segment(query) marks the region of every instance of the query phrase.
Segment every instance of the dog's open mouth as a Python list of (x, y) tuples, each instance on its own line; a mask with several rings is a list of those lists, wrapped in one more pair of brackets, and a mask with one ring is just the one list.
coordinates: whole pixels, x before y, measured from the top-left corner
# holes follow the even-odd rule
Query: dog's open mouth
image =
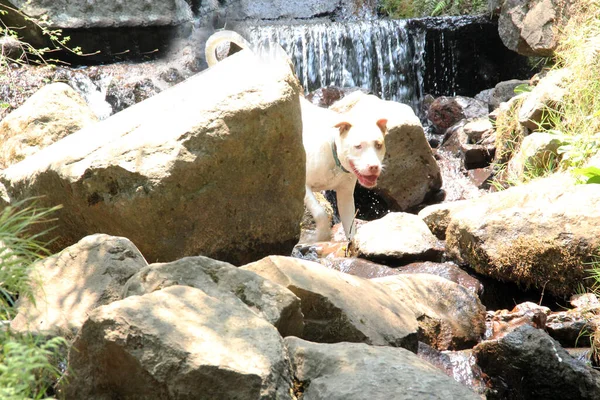
[(371, 188), (376, 186), (379, 175), (380, 174), (368, 175), (364, 175), (360, 173), (357, 169), (353, 167), (353, 171), (356, 176), (357, 176), (359, 183), (363, 186), (367, 188)]
[(376, 186), (379, 175), (363, 175), (355, 171), (355, 175), (357, 176), (359, 183), (363, 186), (367, 188), (371, 188)]

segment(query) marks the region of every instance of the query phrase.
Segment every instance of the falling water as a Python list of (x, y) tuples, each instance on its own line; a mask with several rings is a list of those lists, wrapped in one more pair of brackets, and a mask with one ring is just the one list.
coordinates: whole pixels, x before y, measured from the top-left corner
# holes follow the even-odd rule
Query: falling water
[(306, 92), (329, 86), (348, 87), (359, 87), (374, 93), (384, 99), (397, 101), (410, 105), (416, 110), (423, 94), (423, 84), (425, 31), (421, 29), (407, 29), (407, 20), (380, 20), (313, 24), (256, 26), (247, 28), (248, 39), (258, 48), (268, 47), (270, 43), (279, 43), (291, 58), (299, 78)]

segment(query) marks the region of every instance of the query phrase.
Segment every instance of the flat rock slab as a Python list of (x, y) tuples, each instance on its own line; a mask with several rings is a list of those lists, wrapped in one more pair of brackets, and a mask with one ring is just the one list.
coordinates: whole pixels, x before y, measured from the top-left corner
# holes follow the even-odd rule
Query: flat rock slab
[(69, 353), (69, 378), (65, 388), (65, 397), (73, 399), (230, 399), (246, 400), (287, 398), (291, 386), (288, 363), (282, 339), (272, 325), (249, 310), (245, 305), (222, 302), (198, 289), (184, 286), (173, 286), (142, 296), (135, 296), (95, 309), (84, 324)]
[(79, 330), (89, 314), (93, 309), (121, 299), (121, 293), (128, 279), (147, 265), (146, 261), (134, 244), (126, 238), (98, 234), (85, 237), (76, 244), (35, 264), (30, 274), (33, 285), (35, 305), (25, 298), (20, 299), (17, 306), (18, 313), (11, 323), (11, 329), (21, 332), (29, 331), (52, 335), (64, 335), (71, 336)]
[(288, 288), (301, 299), (301, 303), (305, 326), (302, 338), (317, 342), (362, 342), (375, 345), (392, 346), (400, 346), (416, 352), (417, 346), (417, 322), (414, 312), (402, 302), (396, 299), (394, 293), (386, 287), (367, 280), (331, 270), (317, 263), (288, 257), (270, 256), (259, 261), (242, 267)]
[(443, 254), (443, 246), (431, 232), (421, 218), (409, 213), (396, 212), (387, 214), (382, 218), (368, 222), (359, 227), (351, 243), (351, 253), (369, 260), (397, 266), (416, 261), (440, 261)]
[(322, 344), (312, 343), (298, 338), (290, 337), (285, 340), (296, 379), (303, 385), (303, 400), (323, 399), (334, 400), (387, 400), (391, 399), (404, 400), (438, 399), (443, 400), (457, 400), (480, 399), (473, 391), (455, 381), (436, 368), (422, 360), (414, 354), (402, 348), (386, 348), (355, 343)]
[(169, 263), (156, 263), (142, 269), (128, 280), (125, 286), (123, 297), (142, 295), (176, 285), (184, 285), (200, 289), (209, 295), (224, 301), (240, 301), (276, 327), (282, 336), (301, 336), (303, 329), (303, 318), (300, 306), (300, 299), (287, 289), (266, 279), (259, 275), (236, 267), (228, 263), (211, 259), (207, 257), (198, 256), (185, 258)]

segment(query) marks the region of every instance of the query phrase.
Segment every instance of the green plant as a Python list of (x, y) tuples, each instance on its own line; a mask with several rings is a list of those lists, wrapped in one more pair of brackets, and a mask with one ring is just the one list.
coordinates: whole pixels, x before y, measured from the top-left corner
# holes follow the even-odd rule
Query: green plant
[(392, 18), (409, 18), (430, 16), (453, 15), (478, 14), (482, 14), (487, 12), (487, 2), (482, 0), (383, 0), (380, 7), (382, 12)]
[[(48, 54), (55, 51), (62, 50), (74, 53), (74, 54), (83, 55), (81, 48), (77, 47), (72, 48), (67, 45), (70, 40), (70, 36), (62, 36), (62, 30), (58, 29), (50, 29), (51, 21), (47, 15), (43, 15), (38, 18), (32, 18), (24, 14), (20, 9), (12, 7), (4, 3), (0, 3), (0, 36), (3, 36), (5, 40), (10, 39), (13, 46), (20, 50), (13, 54), (6, 54), (4, 51), (0, 53), (0, 67), (6, 67), (10, 62), (23, 64), (36, 63), (60, 62), (59, 60), (46, 58)], [(33, 28), (39, 30), (42, 36), (48, 39), (50, 45), (43, 47), (37, 47), (29, 43), (18, 34), (20, 28), (7, 25), (2, 18), (10, 15), (14, 16), (18, 16), (23, 20), (31, 24)], [(28, 0), (26, 6), (32, 1)]]
[(55, 207), (47, 209), (36, 207), (36, 199), (29, 199), (4, 208), (0, 213), (0, 310), (4, 318), (9, 319), (14, 316), (14, 302), (20, 296), (32, 297), (31, 290), (31, 283), (29, 279), (29, 272), (33, 262), (49, 254), (40, 238), (48, 234), (51, 228), (39, 229), (34, 234), (32, 228), (50, 223), (50, 215), (61, 207)]
[[(26, 297), (34, 302), (30, 277), (31, 268), (33, 263), (48, 254), (42, 239), (51, 229), (44, 226), (52, 221), (51, 216), (59, 207), (47, 208), (36, 207), (36, 198), (6, 206), (0, 213), (0, 308), (3, 320), (10, 320), (15, 314), (15, 301), (20, 297)], [(57, 359), (67, 345), (65, 339), (58, 337), (47, 340), (27, 334), (22, 335), (14, 333), (10, 330), (5, 330), (0, 335), (0, 399), (40, 399), (46, 396), (47, 391), (61, 374), (57, 366)]]
[[(600, 183), (600, 168), (595, 167), (591, 166), (591, 167), (575, 169), (573, 172), (576, 175), (580, 176), (584, 179), (586, 184), (596, 184)], [(599, 276), (600, 278), (600, 273)]]
[(5, 333), (3, 338), (0, 338), (1, 347), (0, 358), (0, 398), (7, 400), (38, 399), (45, 398), (49, 388), (61, 377), (62, 372), (57, 366), (58, 355), (63, 354), (68, 345), (67, 341), (61, 337), (56, 337), (46, 340), (30, 335), (16, 336)]

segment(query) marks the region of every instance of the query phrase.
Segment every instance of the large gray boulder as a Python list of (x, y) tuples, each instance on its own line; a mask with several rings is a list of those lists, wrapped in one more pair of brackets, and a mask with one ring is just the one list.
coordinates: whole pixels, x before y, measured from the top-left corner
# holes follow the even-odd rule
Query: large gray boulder
[(214, 67), (94, 125), (76, 132), (2, 172), (0, 178), (11, 198), (15, 200), (41, 195), (40, 206), (61, 204), (65, 206), (58, 212), (57, 230), (62, 234), (52, 245), (52, 250), (60, 250), (88, 234), (100, 232), (126, 237), (135, 242), (147, 260), (164, 262), (199, 254), (236, 264), (253, 261), (270, 254), (289, 254), (299, 236), (299, 225), (304, 208), (305, 157), (302, 142), (298, 82), (284, 58), (263, 59), (248, 52), (241, 52), (225, 60)]
[(86, 237), (63, 251), (35, 264), (30, 274), (33, 291), (33, 302), (26, 297), (22, 297), (17, 304), (17, 314), (11, 323), (11, 329), (20, 332), (32, 332), (53, 335), (65, 335), (70, 337), (79, 330), (90, 312), (96, 308), (121, 299), (121, 292), (128, 279), (148, 264), (133, 243), (125, 238), (98, 234)]
[(374, 113), (388, 119), (387, 125), (388, 133), (385, 139), (386, 149), (386, 155), (383, 161), (385, 167), (377, 186), (374, 190), (385, 199), (391, 210), (402, 211), (420, 204), (426, 199), (438, 192), (442, 185), (441, 172), (430, 147), (419, 119), (408, 105), (392, 101), (384, 101), (372, 95), (367, 95), (358, 91), (347, 96), (332, 105), (330, 109), (339, 112), (345, 112), (351, 109), (355, 112)]
[(384, 286), (365, 279), (360, 278), (329, 269), (315, 262), (287, 257), (271, 256), (244, 266), (242, 268), (256, 273), (281, 285), (286, 287), (300, 298), (305, 325), (302, 338), (317, 342), (361, 342), (374, 345), (403, 347), (416, 352), (417, 346), (417, 322), (414, 312), (405, 304), (396, 298), (393, 292)]
[(176, 285), (182, 285), (194, 287), (200, 289), (209, 295), (218, 298), (223, 301), (241, 301), (251, 309), (276, 327), (282, 336), (301, 336), (303, 329), (303, 316), (301, 311), (299, 298), (287, 289), (270, 281), (255, 273), (238, 268), (228, 263), (200, 256), (184, 258), (170, 263), (156, 263), (142, 269), (128, 280), (123, 291), (123, 297), (142, 295)]
[(506, 47), (522, 55), (547, 57), (552, 56), (558, 43), (558, 32), (560, 27), (568, 18), (568, 2), (553, 0), (506, 0), (502, 6), (498, 22), (498, 27), (500, 38)]
[(309, 400), (318, 399), (341, 400), (386, 400), (390, 399), (405, 400), (458, 400), (481, 399), (474, 392), (454, 380), (439, 370), (405, 349), (399, 348), (385, 348), (356, 343), (322, 344), (313, 343), (289, 336), (285, 341), (296, 379), (303, 390), (302, 399)]
[(0, 122), (0, 170), (8, 166), (22, 160), (62, 138), (85, 127), (96, 123), (98, 119), (92, 110), (78, 93), (65, 83), (56, 82), (45, 86), (36, 92), (22, 105), (11, 113)]
[(69, 376), (64, 387), (66, 398), (77, 399), (240, 399), (288, 399), (291, 388), (290, 369), (282, 339), (274, 327), (251, 311), (242, 303), (223, 302), (195, 288), (184, 286), (173, 286), (142, 296), (135, 296), (98, 308), (90, 314), (69, 352)]
[(569, 296), (577, 292), (580, 285), (589, 285), (589, 261), (600, 245), (600, 191), (597, 185), (574, 185), (571, 176), (555, 175), (550, 177), (471, 200), (470, 204), (450, 214), (450, 220), (446, 233), (446, 250), (450, 256), (459, 262), (469, 264), (476, 272), (502, 280), (515, 282), (523, 287), (531, 287), (561, 296)]

